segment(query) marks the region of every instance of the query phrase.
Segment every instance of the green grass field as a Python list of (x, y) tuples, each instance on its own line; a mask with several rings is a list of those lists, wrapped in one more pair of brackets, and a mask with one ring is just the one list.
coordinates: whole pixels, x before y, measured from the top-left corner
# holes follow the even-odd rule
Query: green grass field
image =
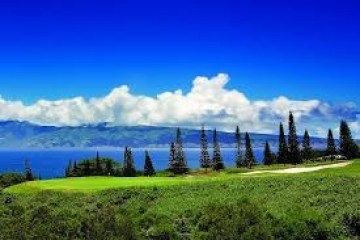
[[(36, 191), (47, 190), (74, 191), (86, 192), (89, 191), (95, 191), (118, 188), (137, 187), (153, 187), (170, 186), (177, 185), (202, 183), (210, 181), (225, 181), (241, 177), (250, 177), (248, 176), (241, 175), (241, 173), (263, 170), (271, 170), (284, 169), (298, 167), (310, 167), (326, 165), (339, 163), (339, 161), (335, 162), (325, 162), (309, 163), (297, 166), (291, 165), (258, 166), (251, 170), (243, 169), (228, 169), (220, 173), (209, 172), (207, 175), (202, 171), (196, 171), (184, 176), (176, 177), (141, 177), (129, 178), (107, 177), (90, 177), (68, 178), (28, 182), (14, 186), (4, 190), (4, 192), (11, 193), (27, 193)], [(259, 177), (273, 176), (275, 174), (267, 174), (253, 175), (251, 177)]]
[(253, 176), (224, 172), (206, 177), (202, 175), (190, 177), (117, 178), (98, 177), (48, 180), (22, 184), (5, 189), (0, 195), (0, 239), (154, 239), (293, 239), (357, 239), (360, 235), (360, 160), (357, 160), (345, 167), (298, 174), (265, 174)]
[(247, 177), (240, 174), (234, 174), (220, 173), (218, 174), (212, 174), (208, 176), (201, 175), (197, 176), (165, 177), (138, 177), (130, 178), (108, 177), (88, 177), (70, 178), (47, 180), (28, 182), (13, 186), (4, 190), (7, 193), (25, 193), (38, 192), (44, 190), (54, 190), (78, 192), (100, 191), (101, 190), (121, 188), (142, 187), (165, 187), (177, 185), (181, 185), (194, 184), (215, 181), (224, 181), (235, 178), (244, 177)]
[(83, 177), (79, 178), (71, 178), (63, 179), (47, 180), (31, 182), (24, 183), (10, 188), (5, 190), (5, 192), (11, 192), (16, 193), (26, 192), (46, 190), (53, 190), (76, 191), (95, 191), (116, 188), (137, 187), (160, 186), (168, 186), (176, 184), (181, 184), (187, 182), (192, 182), (192, 179), (187, 179), (184, 177), (148, 177), (125, 178), (113, 177)]

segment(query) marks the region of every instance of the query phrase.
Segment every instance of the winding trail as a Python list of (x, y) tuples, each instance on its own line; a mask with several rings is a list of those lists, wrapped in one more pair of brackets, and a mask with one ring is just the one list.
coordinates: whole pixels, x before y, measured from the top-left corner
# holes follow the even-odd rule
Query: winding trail
[(338, 168), (347, 166), (353, 163), (352, 161), (348, 161), (346, 162), (339, 163), (335, 164), (332, 164), (320, 166), (310, 167), (306, 167), (292, 168), (276, 170), (270, 170), (256, 171), (247, 173), (243, 173), (243, 175), (251, 175), (265, 173), (270, 173), (289, 174), (294, 174), (301, 173), (312, 172), (321, 170), (325, 169)]

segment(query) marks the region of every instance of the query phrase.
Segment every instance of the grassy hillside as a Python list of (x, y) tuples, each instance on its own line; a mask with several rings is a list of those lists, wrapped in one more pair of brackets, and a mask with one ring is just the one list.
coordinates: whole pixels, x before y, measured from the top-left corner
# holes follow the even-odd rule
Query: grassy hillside
[[(123, 179), (121, 183), (127, 185), (120, 188), (101, 191), (80, 192), (47, 190), (43, 191), (24, 190), (33, 188), (22, 184), (23, 191), (15, 191), (16, 187), (6, 191), (0, 195), (0, 239), (350, 239), (360, 235), (360, 160), (344, 168), (322, 170), (318, 172), (288, 175), (277, 175), (273, 174), (247, 177), (240, 177), (236, 174), (226, 174), (210, 178), (166, 178), (153, 179)], [(84, 186), (96, 188), (104, 185), (119, 184), (111, 177), (107, 183), (106, 178), (89, 178)], [(43, 189), (50, 185), (53, 188), (63, 180), (41, 182)], [(136, 181), (151, 182), (148, 186), (132, 186)], [(67, 183), (82, 184), (82, 179), (70, 179)], [(188, 184), (178, 184), (185, 180)]]

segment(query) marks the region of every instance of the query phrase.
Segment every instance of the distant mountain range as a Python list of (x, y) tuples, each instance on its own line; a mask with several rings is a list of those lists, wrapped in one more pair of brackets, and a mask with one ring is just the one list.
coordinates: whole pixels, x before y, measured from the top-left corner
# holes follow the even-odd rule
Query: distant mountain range
[[(40, 149), (43, 148), (77, 148), (110, 147), (119, 147), (130, 146), (134, 148), (147, 147), (168, 147), (169, 143), (174, 140), (176, 129), (168, 127), (136, 126), (111, 126), (111, 124), (105, 123), (94, 125), (87, 125), (75, 127), (63, 127), (41, 126), (27, 122), (11, 121), (2, 121), (0, 124), (0, 148), (5, 149), (32, 148)], [(274, 147), (277, 146), (278, 136), (274, 135), (260, 134), (251, 133), (252, 142), (254, 147), (263, 147), (266, 140)], [(200, 130), (182, 129), (183, 139), (185, 147), (198, 147)], [(218, 132), (220, 142), (223, 147), (234, 147), (234, 133)], [(326, 143), (326, 139), (314, 138), (312, 140), (314, 147), (324, 147)], [(208, 131), (209, 146), (211, 146), (212, 138), (212, 132)]]

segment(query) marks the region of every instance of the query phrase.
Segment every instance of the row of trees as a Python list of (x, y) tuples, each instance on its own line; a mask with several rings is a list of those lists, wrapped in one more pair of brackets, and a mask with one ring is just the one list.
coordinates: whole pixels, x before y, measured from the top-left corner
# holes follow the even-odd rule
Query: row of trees
[[(313, 160), (316, 156), (316, 151), (312, 148), (311, 139), (308, 130), (305, 130), (301, 147), (298, 140), (293, 113), (290, 111), (289, 120), (289, 127), (288, 142), (287, 142), (283, 125), (282, 123), (280, 124), (279, 137), (279, 146), (277, 155), (272, 153), (268, 141), (265, 145), (264, 156), (264, 165), (270, 165), (274, 163), (285, 164), (299, 164), (305, 161)], [(328, 130), (327, 143), (326, 150), (321, 154), (332, 160), (336, 158), (352, 159), (358, 156), (359, 152), (358, 146), (352, 137), (351, 131), (346, 121), (341, 121), (340, 126), (340, 130), (339, 149), (337, 149), (333, 133), (331, 129)]]
[[(278, 152), (273, 154), (269, 141), (265, 143), (263, 164), (267, 165), (276, 164), (300, 164), (306, 161), (312, 160), (316, 157), (315, 150), (313, 149), (309, 132), (306, 129), (301, 144), (299, 142), (293, 113), (291, 111), (289, 115), (288, 131), (288, 135), (285, 134), (284, 125), (280, 122), (278, 145)], [(136, 169), (131, 148), (126, 147), (124, 151), (123, 166), (110, 159), (100, 158), (98, 152), (95, 159), (86, 160), (79, 163), (75, 162), (70, 162), (66, 170), (66, 176), (70, 177), (77, 176), (91, 176), (96, 175), (119, 176), (132, 177), (140, 174)], [(358, 154), (359, 150), (357, 145), (353, 139), (349, 126), (345, 121), (341, 121), (340, 130), (339, 148), (337, 149), (335, 140), (331, 129), (329, 129), (327, 141), (327, 147), (323, 155), (329, 156), (331, 159), (335, 159), (336, 155), (341, 155), (348, 159), (354, 159)], [(207, 172), (209, 168), (218, 171), (224, 169), (225, 166), (218, 137), (217, 130), (213, 130), (212, 155), (210, 157), (208, 137), (203, 125), (200, 135), (200, 166)], [(183, 144), (181, 131), (178, 127), (176, 134), (175, 141), (170, 144), (170, 151), (168, 171), (174, 174), (183, 174), (189, 171)], [(239, 127), (237, 126), (234, 139), (236, 147), (235, 163), (237, 168), (252, 168), (256, 163), (249, 132), (245, 134), (245, 154), (243, 150), (242, 136)], [(155, 170), (149, 152), (145, 150), (145, 157), (143, 175), (148, 176), (155, 175)]]
[(74, 162), (70, 161), (65, 171), (65, 176), (68, 177), (72, 177), (93, 176), (118, 176), (122, 174), (119, 170), (119, 164), (113, 160), (109, 158), (102, 158), (100, 157), (98, 152), (97, 151), (96, 157), (92, 159), (87, 159), (79, 162), (75, 161)]
[(124, 151), (124, 159), (122, 165), (112, 159), (108, 158), (104, 158), (100, 157), (97, 151), (96, 158), (92, 159), (83, 160), (79, 162), (75, 161), (74, 162), (70, 161), (65, 171), (65, 177), (73, 177), (96, 176), (116, 176), (133, 177), (139, 174), (143, 174), (145, 176), (151, 176), (155, 175), (155, 170), (150, 156), (148, 152), (149, 151), (145, 151), (145, 158), (144, 169), (141, 173), (136, 170), (131, 148), (126, 147)]
[[(131, 148), (127, 147), (126, 146), (124, 153), (124, 161), (122, 170), (122, 175), (125, 177), (134, 177), (138, 174), (137, 173)], [(144, 168), (142, 172), (142, 175), (147, 176), (152, 176), (156, 174), (153, 164), (152, 160), (148, 151), (146, 149), (145, 153)]]
[[(309, 132), (306, 129), (303, 137), (302, 144), (299, 143), (294, 116), (291, 111), (289, 115), (288, 131), (288, 135), (286, 136), (283, 123), (280, 122), (278, 150), (277, 154), (273, 153), (269, 142), (265, 142), (264, 157), (263, 162), (265, 165), (278, 164), (300, 164), (306, 161), (313, 160), (316, 156), (316, 151), (313, 149)], [(337, 149), (332, 130), (329, 128), (326, 151), (323, 153), (331, 159), (335, 159), (337, 154), (339, 158), (351, 159), (357, 157), (359, 153), (359, 149), (356, 143), (352, 137), (351, 131), (348, 125), (345, 121), (341, 121), (340, 128), (340, 140), (339, 149)], [(200, 167), (205, 169), (206, 171), (210, 168), (216, 171), (226, 168), (221, 153), (221, 151), (216, 128), (213, 132), (213, 154), (210, 158), (208, 139), (203, 125), (200, 135)], [(245, 155), (242, 151), (242, 137), (238, 125), (235, 132), (236, 155), (235, 162), (238, 168), (244, 167), (251, 168), (256, 164), (256, 160), (254, 154), (249, 133), (245, 132)], [(175, 174), (181, 174), (185, 173), (189, 170), (183, 148), (181, 135), (181, 131), (178, 127), (175, 142), (171, 143), (170, 148), (169, 171)]]
[[(298, 164), (314, 159), (316, 155), (311, 143), (311, 139), (308, 130), (305, 130), (301, 147), (300, 146), (296, 132), (296, 128), (293, 114), (290, 111), (289, 120), (289, 128), (288, 143), (286, 140), (283, 124), (280, 124), (279, 136), (279, 147), (277, 155), (271, 153), (271, 149), (268, 142), (266, 143), (264, 153), (264, 164), (269, 165), (273, 163), (286, 164)], [(337, 155), (341, 155), (337, 158), (352, 159), (358, 156), (359, 152), (358, 146), (352, 136), (351, 131), (346, 121), (341, 121), (340, 128), (339, 149), (337, 149), (333, 133), (331, 129), (328, 130), (327, 145), (324, 155), (331, 159), (335, 159)]]
[[(219, 143), (217, 131), (218, 130), (214, 129), (213, 134), (213, 153), (211, 158), (209, 153), (208, 140), (204, 126), (203, 126), (201, 130), (200, 139), (200, 167), (205, 169), (206, 173), (211, 167), (215, 171), (223, 170), (225, 166), (221, 152), (220, 141)], [(176, 141), (171, 143), (170, 146), (169, 171), (175, 174), (183, 174), (189, 171), (183, 147), (180, 127), (179, 129), (178, 127), (176, 137)], [(236, 153), (236, 163), (237, 167), (246, 167), (251, 168), (256, 162), (252, 147), (251, 141), (249, 133), (245, 133), (245, 154), (243, 157), (241, 148), (242, 148), (240, 128), (237, 127), (235, 136), (237, 152)]]
[[(126, 146), (124, 153), (123, 173), (123, 176), (128, 177), (133, 177), (137, 175), (137, 173), (133, 157), (131, 148), (127, 147)], [(156, 174), (153, 164), (152, 160), (148, 151), (146, 149), (145, 153), (144, 168), (143, 172), (142, 172), (144, 176), (152, 176)]]
[[(264, 152), (264, 165), (270, 165), (275, 163), (282, 164), (299, 164), (305, 161), (313, 160), (317, 156), (316, 152), (312, 147), (311, 139), (308, 130), (305, 130), (301, 146), (299, 145), (293, 113), (290, 111), (289, 120), (289, 127), (288, 142), (286, 139), (284, 128), (282, 123), (280, 124), (278, 154), (271, 153), (271, 148), (268, 142), (266, 142)], [(336, 158), (348, 159), (352, 159), (358, 156), (359, 152), (358, 146), (352, 137), (351, 131), (346, 121), (341, 121), (340, 126), (340, 130), (339, 149), (337, 149), (333, 133), (331, 129), (328, 130), (327, 143), (326, 150), (322, 152), (322, 155), (333, 160)]]

